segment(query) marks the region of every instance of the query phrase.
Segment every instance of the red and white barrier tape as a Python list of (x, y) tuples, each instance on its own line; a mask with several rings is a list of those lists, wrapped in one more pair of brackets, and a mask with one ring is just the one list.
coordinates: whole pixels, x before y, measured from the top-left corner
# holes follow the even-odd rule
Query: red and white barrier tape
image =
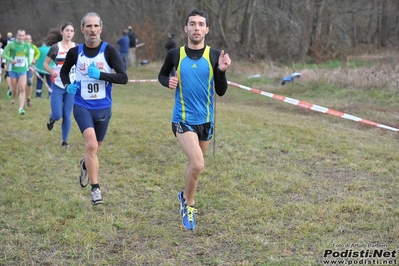
[(228, 84), (255, 93), (272, 98), (278, 100), (291, 104), (308, 109), (319, 112), (335, 116), (354, 121), (381, 128), (397, 132), (399, 132), (399, 129), (375, 122), (358, 117), (338, 111), (310, 103), (279, 95), (263, 91), (245, 86), (229, 81), (228, 80)]
[[(294, 105), (304, 108), (323, 113), (362, 123), (373, 126), (393, 131), (399, 132), (399, 129), (372, 121), (358, 117), (339, 111), (317, 105), (310, 103), (279, 95), (267, 92), (252, 88), (239, 84), (229, 81), (228, 80), (228, 84), (255, 93), (272, 98), (278, 100)], [(128, 81), (134, 83), (147, 82), (158, 82), (158, 79), (136, 79), (134, 80), (130, 80)]]

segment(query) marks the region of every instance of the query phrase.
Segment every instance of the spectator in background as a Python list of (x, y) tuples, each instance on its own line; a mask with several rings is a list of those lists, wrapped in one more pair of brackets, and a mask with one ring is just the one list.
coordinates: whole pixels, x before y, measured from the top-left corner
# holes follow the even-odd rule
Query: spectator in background
[(0, 41), (2, 44), (2, 48), (4, 49), (7, 43), (8, 42), (4, 39), (3, 38), (1, 32), (0, 34)]
[(32, 43), (32, 37), (30, 34), (26, 34), (25, 39), (26, 42), (30, 44), (30, 59), (31, 65), (28, 70), (27, 75), (27, 106), (30, 107), (32, 106), (31, 100), (32, 90), (32, 85), (34, 77), (34, 74), (36, 66), (36, 62), (40, 55), (40, 52), (36, 45)]
[(125, 71), (127, 71), (127, 62), (129, 50), (130, 41), (128, 35), (127, 37), (127, 32), (125, 29), (122, 33), (123, 36), (117, 41), (117, 43), (119, 46), (119, 50), (120, 56), (122, 60), (123, 64), (125, 68)]
[[(168, 40), (166, 44), (165, 45), (166, 50), (167, 48), (167, 52), (169, 52), (171, 49), (176, 48), (176, 41), (174, 37), (174, 32), (170, 31), (168, 33)], [(171, 71), (170, 75), (173, 76), (175, 76), (175, 69), (174, 67)]]
[[(9, 70), (10, 70), (12, 65), (3, 58), (1, 64), (2, 62), (2, 69), (6, 70), (5, 71), (4, 79), (6, 79), (8, 91), (7, 89), (7, 98), (9, 98), (9, 100), (12, 96), (11, 81), (11, 79), (9, 75)], [(12, 34), (13, 33), (9, 32), (6, 39), (4, 39), (1, 37), (1, 41), (3, 44), (2, 49), (3, 47), (3, 50), (10, 40), (9, 41), (8, 36), (11, 36), (12, 39)], [(1, 33), (0, 35), (1, 36)]]
[(129, 52), (128, 56), (129, 64), (130, 66), (135, 67), (136, 65), (136, 45), (138, 41), (138, 38), (134, 31), (132, 30), (132, 26), (128, 26), (128, 31), (127, 35), (130, 41), (129, 46)]
[[(51, 77), (50, 73), (44, 69), (44, 62), (50, 49), (50, 46), (49, 46), (44, 43), (43, 43), (41, 47), (38, 48), (40, 52), (40, 55), (36, 63), (36, 70), (38, 74), (41, 78), (38, 78), (36, 84), (36, 96), (37, 98), (41, 98), (42, 93), (42, 89), (44, 78), (47, 83), (47, 88), (50, 89), (52, 84)], [(50, 68), (53, 68), (54, 62), (52, 59), (49, 63)], [(50, 96), (50, 90), (48, 90), (48, 99)]]
[(8, 91), (7, 89), (7, 94), (6, 94), (8, 99), (10, 99), (12, 96), (11, 79), (9, 75), (9, 70), (11, 69), (12, 65), (11, 63), (6, 60), (6, 59), (2, 57), (1, 66), (5, 71), (4, 79), (6, 80)]
[(254, 52), (253, 52), (250, 50), (248, 50), (247, 54), (249, 61), (252, 61), (253, 63), (254, 59)]
[(13, 36), (12, 32), (8, 32), (7, 35), (6, 44), (7, 44), (15, 40), (15, 38), (13, 38)]
[[(0, 40), (0, 60), (1, 64), (0, 71), (0, 84), (1, 82), (1, 78), (2, 70), (5, 66), (5, 64), (3, 62), (2, 58), (2, 54), (4, 50), (2, 47), (3, 47), (3, 44)], [(1, 33), (0, 35), (1, 37)]]

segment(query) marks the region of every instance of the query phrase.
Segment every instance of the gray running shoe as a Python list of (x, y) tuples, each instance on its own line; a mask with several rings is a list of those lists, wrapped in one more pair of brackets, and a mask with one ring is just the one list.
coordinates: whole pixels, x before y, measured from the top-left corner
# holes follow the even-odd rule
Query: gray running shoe
[(85, 170), (83, 166), (85, 161), (84, 157), (83, 157), (80, 162), (80, 167), (81, 171), (79, 179), (81, 187), (83, 187), (83, 188), (87, 186), (89, 182), (89, 178), (88, 175), (87, 170)]
[(94, 205), (103, 203), (103, 199), (101, 195), (101, 192), (99, 188), (95, 188), (91, 193), (92, 193), (92, 198), (91, 203)]
[(65, 141), (62, 141), (61, 146), (65, 148), (66, 149), (70, 149), (70, 145)]

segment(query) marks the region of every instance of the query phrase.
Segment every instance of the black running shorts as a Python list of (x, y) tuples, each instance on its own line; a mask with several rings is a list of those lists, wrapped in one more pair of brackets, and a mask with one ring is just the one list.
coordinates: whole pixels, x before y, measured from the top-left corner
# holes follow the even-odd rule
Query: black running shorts
[(208, 141), (212, 138), (214, 126), (213, 122), (209, 122), (204, 124), (196, 125), (190, 125), (184, 122), (178, 122), (176, 123), (172, 123), (172, 130), (175, 136), (176, 136), (176, 132), (182, 134), (188, 131), (189, 131), (193, 132), (197, 134), (200, 141)]

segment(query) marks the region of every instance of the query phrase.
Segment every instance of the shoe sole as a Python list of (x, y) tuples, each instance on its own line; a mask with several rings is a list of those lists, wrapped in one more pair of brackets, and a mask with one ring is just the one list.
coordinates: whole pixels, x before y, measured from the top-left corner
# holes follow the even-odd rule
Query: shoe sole
[(101, 191), (99, 191), (99, 196), (101, 196), (96, 198), (98, 199), (94, 200), (93, 199), (93, 193), (94, 193), (92, 190), (92, 199), (91, 201), (92, 205), (102, 204), (104, 201), (101, 195)]
[(181, 192), (179, 192), (177, 196), (180, 206), (180, 216), (183, 216), (183, 209), (184, 211), (183, 200), (182, 202), (183, 198), (179, 195), (181, 195)]
[[(80, 163), (81, 173), (79, 178), (79, 182), (82, 188), (85, 188), (89, 183), (89, 179), (88, 175), (83, 173), (82, 166), (82, 164), (83, 158)], [(86, 175), (87, 175), (87, 177), (85, 177)]]
[(86, 182), (82, 182), (82, 179), (83, 179), (81, 175), (79, 178), (79, 181), (82, 188), (88, 187), (86, 186), (89, 184), (89, 180), (87, 177), (87, 180), (83, 180), (83, 181), (87, 181)]
[(105, 201), (101, 200), (100, 201), (96, 201), (96, 202), (91, 201), (92, 205), (96, 205), (101, 204)]
[(47, 128), (50, 132), (53, 128), (53, 124), (54, 126), (55, 121), (51, 123), (51, 122), (48, 121), (47, 124)]
[(66, 149), (70, 149), (70, 145), (68, 143), (64, 142), (61, 144), (61, 147)]

